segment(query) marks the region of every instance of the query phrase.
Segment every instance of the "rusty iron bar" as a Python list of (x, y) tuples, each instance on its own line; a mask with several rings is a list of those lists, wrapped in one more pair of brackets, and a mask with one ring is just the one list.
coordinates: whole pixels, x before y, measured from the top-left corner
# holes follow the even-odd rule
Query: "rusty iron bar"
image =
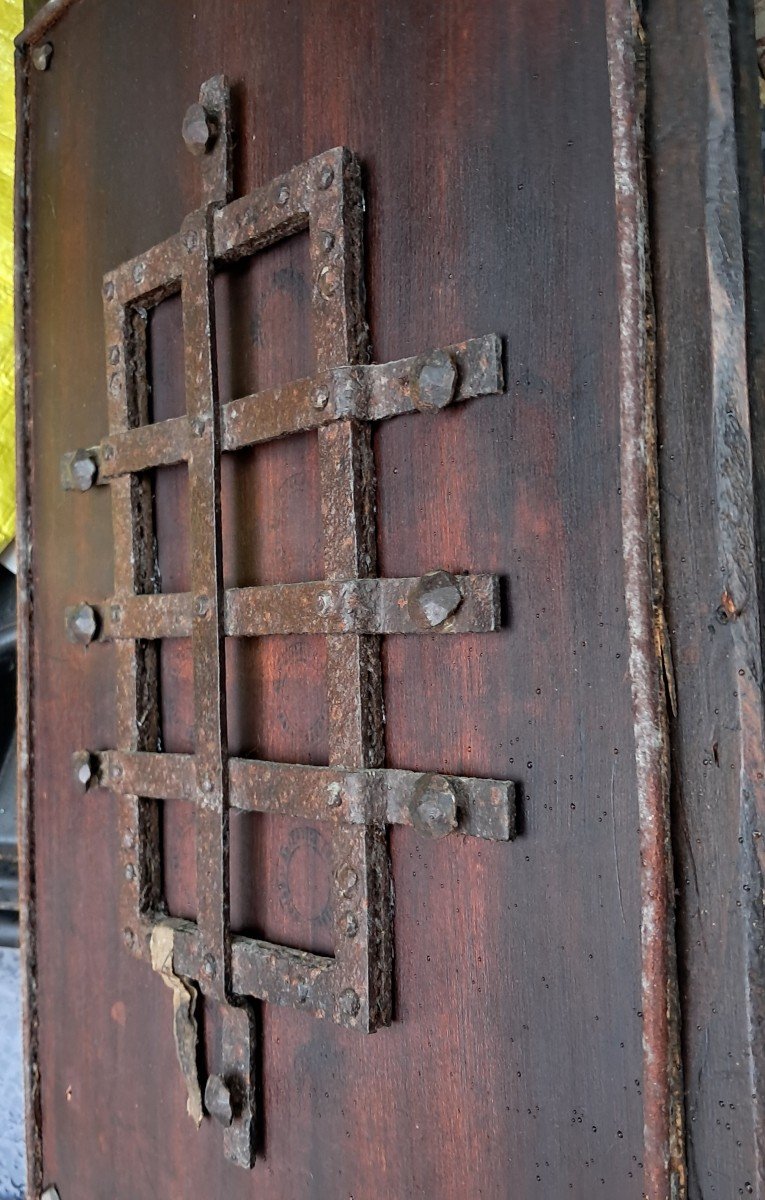
[[(305, 634), (412, 635), (425, 633), (452, 634), (493, 632), (500, 627), (499, 577), (492, 575), (449, 575), (445, 572), (433, 572), (426, 576), (400, 579), (375, 577), (346, 580), (327, 580), (226, 590), (224, 597), (224, 631), (228, 637), (256, 637)], [(193, 593), (156, 593), (120, 599), (113, 597), (101, 603), (78, 605), (66, 610), (65, 619), (68, 630), (86, 608), (92, 615), (93, 633), (86, 640), (162, 639), (191, 637), (194, 609)], [(449, 579), (454, 592), (453, 609), (438, 601), (440, 576)]]
[[(375, 823), (414, 826), (413, 811), (422, 781), (444, 779), (456, 796), (456, 833), (491, 840), (511, 840), (515, 834), (515, 786), (509, 781), (456, 776), (437, 776), (391, 768), (353, 769), (288, 764), (233, 757), (229, 761), (229, 805), (236, 810), (288, 815), (335, 825)], [(150, 798), (198, 801), (194, 755), (112, 751), (93, 753), (85, 751), (95, 781), (118, 795), (135, 793)]]
[[(335, 957), (338, 982), (332, 1015), (337, 1023), (370, 1031), (390, 1023), (392, 1011), (393, 958), (392, 941), (392, 887), (385, 823), (380, 819), (361, 826), (340, 823), (333, 836), (333, 909), (335, 916)], [(317, 368), (322, 372), (348, 364), (352, 367), (367, 361), (369, 346), (363, 304), (363, 204), (359, 163), (346, 150), (322, 167), (310, 219), (310, 254), (314, 281), (313, 308)], [(375, 505), (376, 491), (371, 426), (349, 417), (322, 427), (318, 432), (325, 576), (331, 580), (373, 576), (376, 568)], [(384, 760), (384, 728), (379, 636), (347, 634), (326, 637), (330, 765), (358, 769), (382, 767)], [(343, 937), (337, 928), (341, 918), (354, 924), (354, 937)]]
[(197, 790), (197, 906), (199, 927), (205, 944), (205, 960), (212, 993), (223, 1001), (229, 994), (230, 947), (229, 832), (222, 557), (222, 538), (220, 500), (220, 415), (217, 392), (212, 255), (212, 209), (202, 209), (185, 220), (181, 236), (188, 257), (182, 283), (186, 394), (189, 424), (194, 433), (194, 448), (189, 461), (189, 496), (193, 603), (192, 624), (192, 648), (196, 745), (194, 758)]
[[(136, 793), (123, 795), (120, 807), (120, 879), (122, 936), (126, 946), (139, 956), (148, 957), (148, 933), (154, 913), (162, 906), (159, 813), (155, 802)], [(148, 391), (146, 385), (146, 326), (139, 313), (127, 309), (119, 300), (109, 282), (104, 287), (107, 383), (110, 431), (121, 432), (148, 419)], [(151, 496), (147, 481), (137, 476), (114, 480), (111, 493), (114, 548), (114, 584), (116, 604), (150, 588), (155, 575), (155, 561)], [(155, 645), (137, 640), (116, 645), (116, 719), (118, 747), (126, 751), (150, 751), (158, 748), (157, 657)]]
[[(408, 413), (433, 409), (423, 398), (427, 394), (419, 379), (445, 358), (454, 373), (454, 388), (429, 389), (443, 400), (441, 407), (501, 391), (503, 384), (501, 339), (493, 333), (418, 356), (384, 364), (336, 367), (290, 383), (225, 403), (222, 407), (222, 449), (228, 452), (324, 426), (346, 418), (377, 422)], [(193, 443), (186, 418), (177, 417), (108, 436), (98, 445), (65, 453), (60, 467), (63, 488), (84, 490), (73, 472), (83, 455), (94, 463), (97, 473), (95, 482), (104, 483), (121, 475), (187, 462)], [(152, 274), (155, 294), (163, 294)], [(147, 256), (136, 261), (144, 264)]]

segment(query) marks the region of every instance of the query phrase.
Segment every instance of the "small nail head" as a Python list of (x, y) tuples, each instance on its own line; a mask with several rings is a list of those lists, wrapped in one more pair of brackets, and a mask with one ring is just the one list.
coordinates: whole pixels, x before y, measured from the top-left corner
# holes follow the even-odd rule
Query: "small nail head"
[(322, 296), (327, 299), (331, 298), (336, 292), (338, 279), (334, 270), (329, 265), (322, 268), (319, 274), (318, 284), (319, 290)]
[(330, 187), (334, 180), (334, 170), (329, 164), (325, 164), (322, 168), (319, 176), (318, 185), (321, 190), (326, 190)]
[(203, 958), (202, 968), (205, 975), (211, 978), (216, 974), (217, 966), (216, 961), (213, 955), (208, 954)]
[(342, 792), (341, 785), (336, 781), (329, 784), (327, 792), (327, 805), (332, 808), (336, 808), (342, 806)]
[(326, 408), (330, 398), (330, 393), (329, 388), (324, 385), (320, 385), (314, 393), (313, 402), (313, 406), (318, 410), (322, 410)]
[(336, 874), (336, 883), (340, 894), (347, 898), (355, 891), (359, 880), (357, 871), (349, 864), (344, 864), (338, 870)]
[(127, 864), (125, 868), (125, 876), (126, 880), (130, 881), (134, 880), (136, 873), (135, 868), (133, 864)]
[(351, 987), (343, 991), (338, 998), (338, 1002), (341, 1013), (346, 1016), (355, 1017), (358, 1013), (360, 1009), (360, 1000), (358, 995)]
[(342, 930), (344, 936), (350, 939), (356, 936), (359, 927), (359, 923), (355, 914), (349, 911), (344, 913), (341, 917), (340, 923)]
[(289, 188), (285, 185), (279, 189), (276, 200), (277, 204), (281, 207), (285, 206), (289, 200), (290, 194)]

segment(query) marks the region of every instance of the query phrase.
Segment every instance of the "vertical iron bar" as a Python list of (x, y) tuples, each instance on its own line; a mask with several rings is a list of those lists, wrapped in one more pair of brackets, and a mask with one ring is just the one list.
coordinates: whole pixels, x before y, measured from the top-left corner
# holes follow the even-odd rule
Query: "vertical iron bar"
[(220, 488), (220, 408), (218, 400), (213, 291), (212, 206), (188, 216), (181, 231), (186, 257), (182, 287), (187, 415), (190, 425), (189, 489), (193, 604), (192, 643), (196, 740), (195, 757), (197, 780), (197, 898), (198, 922), (204, 948), (202, 985), (205, 991), (224, 1000), (228, 994), (230, 971), (229, 891), (229, 814), (225, 684)]
[[(372, 1030), (391, 1021), (392, 953), (389, 861), (385, 825), (381, 823), (362, 827), (340, 826), (334, 836), (335, 941), (338, 981), (334, 1019), (343, 1025)], [(358, 161), (347, 151), (339, 151), (317, 174), (312, 195), (310, 228), (318, 370), (364, 362), (368, 352), (367, 328), (364, 320), (362, 258), (363, 208)], [(375, 573), (375, 479), (370, 426), (349, 418), (318, 430), (321, 478), (325, 573), (331, 579), (363, 578)], [(327, 636), (327, 676), (329, 711), (330, 765), (351, 768), (380, 767), (384, 760), (382, 690), (378, 637), (345, 634)]]
[[(126, 945), (136, 954), (148, 958), (148, 936), (152, 919), (161, 904), (161, 879), (159, 815), (157, 802), (127, 795), (120, 802), (120, 854), (122, 935)], [(145, 321), (131, 308), (127, 308), (117, 300), (114, 281), (107, 276), (104, 285), (107, 379), (110, 432), (122, 432), (148, 419), (146, 378)], [(152, 587), (155, 572), (152, 501), (148, 478), (133, 475), (113, 481), (111, 492), (114, 545), (114, 609), (119, 610), (120, 602)], [(115, 646), (117, 747), (124, 751), (157, 749), (158, 742), (157, 670), (156, 649), (152, 643), (129, 640)]]

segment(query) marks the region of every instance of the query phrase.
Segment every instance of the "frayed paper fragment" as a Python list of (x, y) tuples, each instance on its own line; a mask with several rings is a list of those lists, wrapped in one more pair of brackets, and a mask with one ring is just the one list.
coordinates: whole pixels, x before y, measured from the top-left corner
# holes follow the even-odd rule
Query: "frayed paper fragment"
[(199, 990), (191, 980), (175, 974), (173, 964), (174, 931), (170, 925), (157, 924), (152, 930), (150, 946), (152, 967), (161, 977), (173, 994), (174, 1034), (177, 1055), (187, 1088), (187, 1110), (197, 1126), (201, 1125), (203, 1114), (202, 1100), (198, 1072), (198, 1027), (195, 1014)]

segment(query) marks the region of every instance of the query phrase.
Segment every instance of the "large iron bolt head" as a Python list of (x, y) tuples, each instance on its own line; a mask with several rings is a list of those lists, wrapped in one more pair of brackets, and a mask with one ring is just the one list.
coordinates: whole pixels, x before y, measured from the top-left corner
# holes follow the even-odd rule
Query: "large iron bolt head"
[(417, 782), (410, 805), (410, 811), (413, 827), (420, 833), (435, 839), (442, 838), (455, 830), (457, 826), (457, 800), (453, 787), (447, 779), (438, 775), (425, 775)]
[(36, 70), (45, 72), (48, 68), (53, 55), (53, 46), (50, 42), (46, 42), (36, 45), (32, 50), (31, 55), (32, 63)]
[(231, 1089), (224, 1079), (219, 1075), (210, 1075), (207, 1080), (204, 1098), (205, 1107), (208, 1113), (224, 1127), (228, 1127), (232, 1124), (234, 1117), (234, 1103)]
[(443, 350), (437, 350), (423, 361), (415, 373), (412, 382), (412, 400), (417, 409), (427, 411), (440, 410), (450, 404), (454, 397), (457, 381), (457, 367), (452, 357)]
[(74, 456), (71, 466), (71, 477), (75, 488), (82, 492), (89, 490), (96, 481), (98, 473), (98, 466), (93, 456), (84, 450), (78, 450)]
[(96, 638), (98, 631), (98, 616), (94, 608), (85, 602), (66, 610), (66, 628), (70, 640), (81, 645), (88, 645)]
[(424, 575), (412, 589), (408, 601), (408, 610), (411, 618), (420, 628), (435, 628), (441, 626), (458, 608), (462, 601), (462, 594), (455, 577), (446, 571), (438, 570)]
[(73, 753), (72, 762), (75, 781), (81, 787), (86, 790), (97, 782), (97, 770), (94, 757), (89, 751), (81, 750)]
[(195, 103), (190, 106), (185, 115), (182, 127), (182, 133), (183, 139), (190, 153), (196, 157), (200, 157), (210, 150), (217, 135), (217, 124), (201, 103)]

